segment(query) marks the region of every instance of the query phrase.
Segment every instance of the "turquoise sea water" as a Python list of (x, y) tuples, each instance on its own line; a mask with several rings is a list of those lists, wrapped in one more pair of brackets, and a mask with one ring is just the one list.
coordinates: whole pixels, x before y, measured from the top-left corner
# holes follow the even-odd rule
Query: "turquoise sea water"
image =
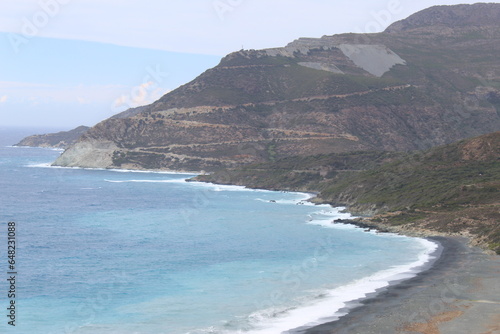
[[(385, 234), (365, 233), (362, 229), (330, 223), (337, 218), (348, 218), (349, 214), (328, 206), (314, 206), (304, 202), (308, 194), (249, 190), (239, 187), (184, 182), (193, 175), (126, 171), (55, 168), (47, 166), (62, 152), (48, 149), (8, 147), (28, 133), (3, 129), (0, 143), (0, 273), (3, 277), (0, 286), (0, 333), (119, 333), (124, 334), (275, 333), (328, 321), (349, 300), (360, 298), (393, 280), (406, 277), (429, 258), (428, 254), (436, 247), (428, 241)], [(7, 225), (9, 221), (16, 221), (16, 328), (7, 324), (8, 291), (7, 272)]]

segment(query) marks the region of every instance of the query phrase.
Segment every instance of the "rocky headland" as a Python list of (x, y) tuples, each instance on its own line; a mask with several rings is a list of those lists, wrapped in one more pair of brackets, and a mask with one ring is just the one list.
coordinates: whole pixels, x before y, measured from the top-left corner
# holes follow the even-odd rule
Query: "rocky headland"
[(128, 110), (91, 128), (54, 163), (60, 166), (207, 171), (259, 162), (270, 162), (287, 157), (374, 150), (393, 151), (421, 150), (500, 130), (500, 26), (499, 22), (500, 4), (476, 4), (470, 5), (432, 7), (393, 24), (382, 33), (370, 34), (345, 34), (312, 38), (301, 38), (284, 47), (261, 50), (243, 50), (229, 54), (218, 65), (148, 106)]
[(277, 190), (316, 192), (315, 202), (344, 206), (361, 218), (349, 222), (364, 228), (415, 236), (432, 237), (445, 248), (433, 268), (364, 302), (339, 321), (309, 329), (306, 333), (473, 333), (493, 333), (498, 331), (498, 256), (490, 256), (464, 245), (464, 239), (492, 254), (500, 254), (500, 43), (500, 3), (480, 3), (475, 5), (435, 6), (417, 13), (388, 27), (384, 32), (375, 34), (348, 34), (299, 39), (284, 47), (261, 50), (243, 50), (229, 54), (215, 67), (149, 105), (125, 111), (90, 128), (55, 161), (54, 166), (65, 166), (188, 171), (208, 171), (194, 180)]
[(218, 65), (150, 105), (127, 110), (88, 129), (81, 127), (70, 132), (29, 137), (17, 145), (68, 147), (53, 165), (66, 166), (188, 171), (209, 171), (210, 175), (201, 175), (196, 180), (279, 190), (309, 191), (319, 194), (314, 201), (344, 206), (379, 228), (417, 235), (433, 233), (450, 234), (470, 237), (474, 244), (498, 252), (500, 248), (499, 213), (500, 92), (500, 3), (435, 7), (417, 13), (388, 27), (385, 32), (374, 34), (348, 34), (299, 39), (284, 47), (261, 50), (243, 50), (227, 55)]
[(34, 135), (27, 137), (23, 139), (18, 143), (13, 146), (43, 147), (65, 149), (76, 143), (79, 138), (87, 131), (91, 128), (84, 126), (80, 126), (70, 131), (62, 131), (55, 133)]

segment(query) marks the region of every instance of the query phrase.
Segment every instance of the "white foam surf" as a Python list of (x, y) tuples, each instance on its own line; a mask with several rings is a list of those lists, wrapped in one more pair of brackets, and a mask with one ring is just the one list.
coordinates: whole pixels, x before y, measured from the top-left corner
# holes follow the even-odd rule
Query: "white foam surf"
[(25, 149), (39, 149), (55, 151), (62, 152), (65, 150), (63, 148), (59, 148), (43, 147), (22, 146), (7, 145), (9, 146), (3, 146), (7, 148)]
[[(417, 275), (424, 267), (424, 266), (437, 257), (435, 253), (438, 247), (436, 243), (423, 239), (416, 239), (426, 248), (419, 256), (417, 260), (411, 263), (392, 267), (334, 289), (319, 294), (317, 298), (306, 302), (301, 306), (295, 308), (283, 309), (272, 308), (258, 311), (249, 316), (249, 322), (253, 324), (254, 329), (249, 331), (245, 331), (246, 334), (267, 334), (288, 333), (293, 330), (310, 328), (324, 323), (336, 320), (347, 313), (346, 308), (348, 308), (350, 303), (363, 299), (387, 287), (392, 283), (397, 282), (411, 278)], [(244, 333), (241, 331), (227, 332), (230, 333)]]
[(188, 172), (163, 171), (147, 170), (143, 170), (121, 169), (97, 168), (77, 167), (55, 166), (50, 163), (42, 163), (38, 164), (29, 164), (24, 167), (43, 168), (65, 169), (76, 170), (85, 170), (106, 171), (122, 173), (133, 173), (154, 174), (177, 175), (187, 175), (193, 177), (197, 175), (196, 173)]
[(151, 173), (156, 174), (177, 175), (189, 175), (194, 177), (194, 176), (198, 175), (198, 173), (192, 172), (163, 171), (149, 170), (142, 170), (122, 169), (105, 169), (105, 170), (114, 172), (125, 173), (144, 173), (146, 174)]
[(244, 186), (232, 185), (224, 185), (212, 183), (205, 182), (191, 181), (193, 182), (189, 182), (189, 185), (208, 189), (219, 192), (226, 191), (235, 191), (242, 192), (240, 191), (261, 192), (272, 192), (272, 191), (260, 189), (256, 189), (248, 188)]
[[(297, 205), (318, 206), (315, 204), (307, 201), (310, 199), (314, 197), (315, 195), (308, 193), (297, 193), (293, 192), (292, 194), (296, 195), (296, 198), (290, 199), (269, 199), (257, 198), (254, 200), (267, 203), (278, 204), (283, 204), (288, 205), (292, 204)], [(268, 192), (275, 193), (277, 198), (279, 197), (279, 193), (278, 193), (274, 191), (270, 191)], [(325, 206), (329, 207), (331, 206), (327, 205)]]
[(186, 179), (182, 179), (158, 180), (143, 180), (139, 179), (133, 180), (116, 180), (104, 179), (105, 182), (116, 183), (186, 183)]

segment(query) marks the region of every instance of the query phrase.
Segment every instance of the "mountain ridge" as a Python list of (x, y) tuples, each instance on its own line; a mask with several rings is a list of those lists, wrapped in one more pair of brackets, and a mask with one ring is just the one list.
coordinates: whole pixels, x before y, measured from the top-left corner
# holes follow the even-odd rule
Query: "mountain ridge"
[[(151, 105), (128, 111), (99, 123), (88, 131), (56, 161), (54, 165), (67, 166), (142, 169), (209, 171), (251, 163), (271, 161), (285, 157), (372, 150), (391, 150), (400, 151), (424, 149), (500, 130), (500, 63), (496, 55), (500, 53), (500, 30), (498, 22), (491, 30), (466, 25), (443, 32), (442, 26), (427, 27), (422, 32), (418, 22), (427, 22), (421, 17), (437, 17), (435, 13), (473, 13), (485, 11), (485, 4), (458, 6), (432, 7), (394, 24), (385, 32), (374, 34), (342, 34), (315, 39), (301, 38), (281, 48), (258, 50), (242, 50), (226, 55), (216, 67), (206, 71), (194, 80), (167, 94)], [(487, 4), (489, 16), (500, 15), (500, 4)], [(459, 19), (463, 16), (449, 14), (448, 16)], [(487, 19), (484, 26), (493, 27)]]
[[(464, 27), (468, 29), (472, 26), (480, 27), (489, 26), (497, 26), (500, 19), (500, 15), (497, 10), (497, 3), (477, 3), (473, 5), (462, 4), (464, 5), (444, 5), (431, 7), (414, 14), (407, 18), (396, 22), (387, 27), (385, 32), (393, 33), (417, 29), (428, 29), (429, 26), (437, 26), (451, 28), (455, 28)], [(442, 33), (447, 33), (446, 30), (441, 30)]]
[(84, 126), (80, 126), (68, 131), (62, 131), (55, 133), (28, 136), (13, 146), (45, 147), (48, 148), (57, 148), (64, 149), (76, 143), (76, 142), (84, 133), (90, 129), (90, 127)]

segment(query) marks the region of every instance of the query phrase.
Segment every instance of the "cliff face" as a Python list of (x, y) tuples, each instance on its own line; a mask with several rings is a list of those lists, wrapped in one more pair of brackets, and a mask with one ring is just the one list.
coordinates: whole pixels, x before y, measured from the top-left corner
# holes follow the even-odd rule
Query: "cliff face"
[[(500, 130), (500, 19), (500, 3), (433, 7), (392, 25), (385, 32), (377, 34), (349, 34), (299, 39), (282, 48), (259, 50), (244, 50), (225, 56), (219, 65), (148, 106), (128, 111), (100, 123), (86, 133), (56, 161), (55, 165), (72, 166), (187, 170), (212, 170), (255, 162), (273, 161), (288, 156), (370, 150), (405, 150), (422, 149)], [(487, 20), (481, 15), (487, 12)]]
[(37, 135), (33, 135), (25, 138), (15, 145), (16, 146), (44, 147), (59, 148), (66, 148), (76, 143), (82, 134), (89, 130), (89, 127), (84, 126), (80, 126), (73, 130), (47, 134)]

